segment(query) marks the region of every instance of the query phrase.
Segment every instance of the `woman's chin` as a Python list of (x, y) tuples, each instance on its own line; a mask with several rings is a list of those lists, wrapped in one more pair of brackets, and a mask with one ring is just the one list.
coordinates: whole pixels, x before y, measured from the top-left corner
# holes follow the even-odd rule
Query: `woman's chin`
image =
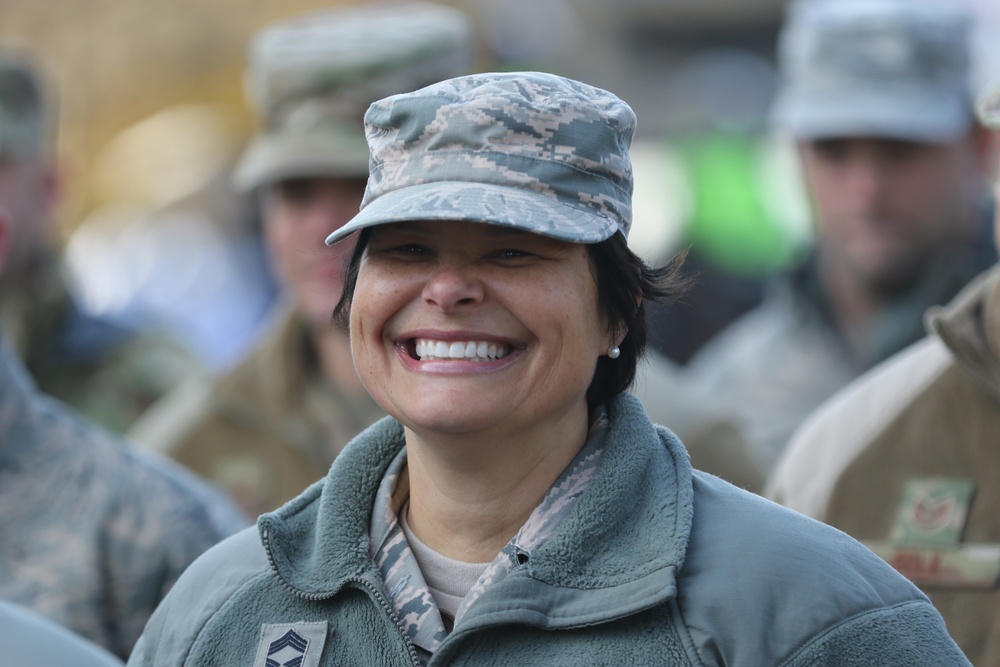
[(479, 433), (496, 427), (504, 422), (503, 415), (484, 413), (480, 407), (470, 407), (465, 403), (460, 405), (438, 406), (433, 407), (429, 406), (419, 409), (409, 409), (395, 417), (413, 432), (427, 435), (438, 434), (444, 436)]

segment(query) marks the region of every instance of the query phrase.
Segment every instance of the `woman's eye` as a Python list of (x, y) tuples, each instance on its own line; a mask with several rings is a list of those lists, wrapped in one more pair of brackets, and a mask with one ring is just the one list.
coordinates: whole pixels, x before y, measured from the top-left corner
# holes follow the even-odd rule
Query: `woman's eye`
[(407, 262), (421, 261), (429, 257), (431, 253), (427, 247), (416, 243), (411, 243), (403, 242), (401, 243), (384, 243), (370, 244), (367, 251), (368, 255), (373, 258), (380, 257), (387, 260)]
[(421, 245), (413, 243), (403, 243), (385, 247), (381, 252), (402, 255), (422, 255), (428, 252), (427, 248)]
[(511, 248), (501, 250), (497, 254), (499, 258), (506, 259), (517, 259), (531, 256), (530, 252)]

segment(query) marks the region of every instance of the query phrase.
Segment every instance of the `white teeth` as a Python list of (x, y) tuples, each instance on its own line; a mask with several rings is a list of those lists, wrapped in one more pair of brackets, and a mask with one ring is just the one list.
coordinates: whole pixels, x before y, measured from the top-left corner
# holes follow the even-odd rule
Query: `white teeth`
[(480, 341), (454, 342), (450, 343), (428, 339), (416, 339), (415, 344), (415, 353), (420, 360), (443, 359), (467, 359), (473, 361), (485, 361), (504, 358), (510, 351), (505, 345)]

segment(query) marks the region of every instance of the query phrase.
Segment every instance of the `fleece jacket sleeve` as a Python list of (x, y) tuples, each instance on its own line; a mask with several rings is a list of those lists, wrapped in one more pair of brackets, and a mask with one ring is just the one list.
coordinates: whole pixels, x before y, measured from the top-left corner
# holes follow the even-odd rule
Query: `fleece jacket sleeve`
[(913, 665), (934, 665), (938, 667), (967, 666), (971, 664), (954, 643), (949, 640), (941, 618), (928, 602), (913, 601), (861, 614), (849, 618), (813, 640), (794, 654), (784, 665), (788, 667), (869, 667), (874, 664), (883, 667), (909, 667)]
[(268, 571), (267, 562), (255, 527), (250, 527), (216, 545), (196, 560), (185, 572), (157, 608), (129, 657), (128, 667), (176, 667), (187, 664), (189, 654), (203, 628), (220, 610), (235, 592), (248, 582)]

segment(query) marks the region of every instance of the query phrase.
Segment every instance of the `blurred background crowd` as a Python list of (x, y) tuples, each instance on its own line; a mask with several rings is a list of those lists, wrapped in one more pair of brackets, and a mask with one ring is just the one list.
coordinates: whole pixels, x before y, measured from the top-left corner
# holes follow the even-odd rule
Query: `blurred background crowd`
[[(283, 17), (344, 3), (310, 1), (237, 3), (228, 1), (173, 3), (91, 0), (66, 6), (37, 2), (5, 2), (0, 9), (3, 41), (33, 48), (50, 79), (58, 110), (58, 148), (61, 183), (56, 221), (85, 307), (143, 322), (152, 317), (175, 329), (203, 362), (216, 369), (231, 365), (252, 340), (276, 291), (256, 239), (253, 207), (226, 190), (225, 174), (253, 129), (253, 118), (243, 92), (246, 43), (256, 29)], [(670, 336), (670, 318), (693, 313), (711, 334), (734, 309), (747, 308), (759, 299), (757, 286), (744, 280), (786, 265), (809, 239), (808, 209), (793, 177), (795, 163), (769, 130), (765, 119), (775, 88), (775, 44), (785, 5), (781, 0), (655, 2), (651, 0), (549, 0), (500, 5), (482, 0), (447, 2), (468, 12), (477, 33), (477, 69), (540, 69), (583, 80), (615, 92), (633, 106), (640, 120), (634, 157), (637, 163), (636, 227), (631, 244), (647, 258), (660, 259), (686, 243), (692, 245), (691, 267), (720, 266), (728, 273), (664, 317), (655, 342), (673, 358), (684, 363), (700, 342), (689, 327)], [(1000, 11), (987, 0), (954, 0), (971, 4), (980, 16), (976, 39), (985, 44)], [(997, 56), (986, 49), (979, 76), (985, 79), (995, 73)], [(710, 294), (726, 297), (716, 313)]]
[[(0, 123), (0, 319), (12, 369), (22, 361), (33, 379), (25, 384), (18, 369), (0, 383), (0, 406), (35, 403), (31, 381), (84, 416), (88, 427), (46, 408), (30, 419), (0, 408), (0, 504), (6, 475), (32, 466), (3, 452), (14, 437), (58, 440), (92, 442), (105, 474), (160, 493), (114, 523), (119, 536), (137, 525), (163, 525), (164, 535), (141, 534), (142, 548), (168, 542), (171, 526), (201, 536), (178, 553), (164, 554), (163, 583), (118, 637), (58, 619), (124, 658), (158, 597), (196, 553), (318, 480), (348, 439), (384, 414), (354, 377), (345, 333), (328, 322), (341, 288), (339, 275), (296, 275), (326, 248), (319, 241), (358, 210), (368, 159), (335, 165), (281, 164), (273, 145), (263, 158), (246, 151), (263, 134), (295, 133), (284, 107), (315, 99), (327, 104), (352, 87), (353, 67), (368, 77), (390, 58), (373, 45), (369, 62), (317, 44), (321, 73), (298, 90), (287, 34), (253, 42), (269, 25), (312, 12), (374, 3), (305, 0), (87, 1), (68, 4), (37, 0), (0, 3), (0, 70)], [(817, 458), (805, 456), (768, 492), (765, 487), (785, 445), (812, 410), (858, 376), (924, 336), (923, 312), (947, 302), (996, 260), (987, 183), (997, 165), (967, 103), (959, 105), (956, 127), (887, 126), (816, 128), (793, 114), (775, 123), (774, 103), (813, 42), (823, 51), (825, 18), (778, 50), (789, 4), (782, 0), (441, 0), (465, 20), (443, 19), (436, 39), (470, 51), (407, 89), (469, 71), (542, 70), (610, 90), (630, 104), (639, 119), (632, 155), (635, 174), (634, 221), (628, 245), (647, 262), (660, 265), (684, 250), (692, 288), (676, 303), (650, 305), (652, 359), (641, 368), (636, 389), (653, 418), (678, 432), (698, 467), (792, 505)], [(908, 24), (885, 33), (947, 73), (934, 80), (916, 67), (918, 86), (971, 99), (1000, 85), (1000, 5), (992, 0), (940, 0), (968, 11), (971, 91), (965, 91), (964, 31), (945, 18), (939, 34)], [(901, 217), (913, 224), (912, 247), (851, 247), (849, 214), (836, 232), (837, 204), (848, 199), (820, 177), (825, 164), (889, 171), (922, 161), (935, 164), (924, 188), (905, 183)], [(32, 517), (0, 505), (0, 558), (6, 533)], [(0, 599), (36, 593), (9, 587), (16, 577), (0, 566)], [(833, 250), (819, 252), (816, 229), (825, 229)], [(899, 274), (875, 265), (883, 258), (900, 261)], [(126, 491), (102, 508), (130, 506)], [(854, 52), (831, 41), (836, 58)], [(310, 244), (296, 243), (308, 223)], [(40, 504), (47, 487), (31, 485)]]

